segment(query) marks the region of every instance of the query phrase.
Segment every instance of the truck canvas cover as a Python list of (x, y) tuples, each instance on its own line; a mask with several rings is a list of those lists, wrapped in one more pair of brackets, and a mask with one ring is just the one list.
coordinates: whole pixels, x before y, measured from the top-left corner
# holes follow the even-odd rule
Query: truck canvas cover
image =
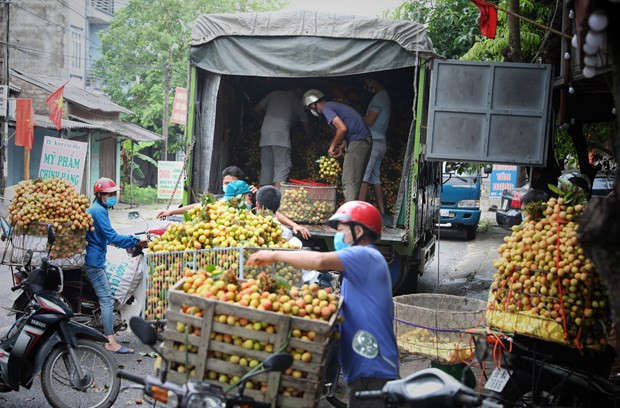
[(193, 27), (190, 55), (190, 60), (201, 69), (217, 74), (274, 77), (317, 77), (350, 75), (415, 66), (418, 62), (417, 56), (432, 57), (432, 44), (423, 25), (409, 21), (341, 15), (314, 11), (296, 11), (294, 12), (216, 14), (200, 15)]

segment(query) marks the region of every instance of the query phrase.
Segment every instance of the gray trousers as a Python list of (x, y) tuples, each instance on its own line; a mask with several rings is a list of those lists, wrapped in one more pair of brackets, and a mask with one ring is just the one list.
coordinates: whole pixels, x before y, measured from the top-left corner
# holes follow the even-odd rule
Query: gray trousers
[(348, 146), (345, 153), (342, 172), (342, 182), (345, 202), (358, 200), (359, 191), (372, 148), (372, 140), (370, 137), (366, 139), (349, 142)]

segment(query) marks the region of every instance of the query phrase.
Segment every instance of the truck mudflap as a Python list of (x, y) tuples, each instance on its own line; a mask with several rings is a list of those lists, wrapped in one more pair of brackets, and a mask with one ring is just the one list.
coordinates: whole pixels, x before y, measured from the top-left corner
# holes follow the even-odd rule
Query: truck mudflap
[(434, 235), (430, 235), (430, 239), (420, 249), (419, 259), (421, 264), (423, 263), (423, 266), (419, 270), (419, 274), (422, 275), (426, 267), (430, 265), (434, 259), (436, 251), (436, 239)]

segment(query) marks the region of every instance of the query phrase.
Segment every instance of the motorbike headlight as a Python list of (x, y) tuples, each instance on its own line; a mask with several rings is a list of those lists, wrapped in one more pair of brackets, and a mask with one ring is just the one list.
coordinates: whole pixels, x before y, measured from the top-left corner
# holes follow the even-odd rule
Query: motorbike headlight
[(187, 404), (187, 408), (225, 408), (227, 403), (219, 397), (209, 394), (196, 393), (190, 395)]
[(462, 200), (458, 202), (457, 207), (462, 208), (479, 208), (480, 204), (479, 200)]

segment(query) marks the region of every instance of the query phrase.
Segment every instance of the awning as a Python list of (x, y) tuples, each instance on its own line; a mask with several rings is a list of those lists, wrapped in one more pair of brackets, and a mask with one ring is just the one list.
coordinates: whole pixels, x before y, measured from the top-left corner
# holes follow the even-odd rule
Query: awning
[(162, 136), (129, 122), (121, 121), (98, 120), (78, 118), (82, 121), (103, 130), (110, 132), (137, 142), (159, 141), (164, 140)]
[[(102, 127), (97, 125), (67, 119), (63, 119), (61, 123), (61, 129), (93, 129), (108, 130), (106, 129), (102, 129)], [(43, 128), (56, 130), (56, 125), (52, 123), (48, 116), (43, 115), (35, 114), (35, 127), (39, 127)], [(10, 122), (14, 125), (16, 120), (14, 116), (10, 116)]]
[(210, 72), (226, 75), (240, 75), (274, 77), (317, 77), (350, 75), (415, 66), (418, 62), (417, 56), (428, 57), (434, 56), (432, 44), (423, 25), (409, 21), (349, 16), (313, 11), (292, 12), (215, 14), (201, 15), (193, 26), (190, 54), (191, 61), (199, 67)]
[(97, 95), (73, 85), (62, 79), (35, 75), (11, 69), (11, 76), (29, 83), (47, 91), (51, 94), (65, 84), (63, 96), (69, 102), (80, 106), (88, 110), (93, 110), (110, 113), (117, 113), (132, 114), (133, 112), (107, 99), (104, 95)]

